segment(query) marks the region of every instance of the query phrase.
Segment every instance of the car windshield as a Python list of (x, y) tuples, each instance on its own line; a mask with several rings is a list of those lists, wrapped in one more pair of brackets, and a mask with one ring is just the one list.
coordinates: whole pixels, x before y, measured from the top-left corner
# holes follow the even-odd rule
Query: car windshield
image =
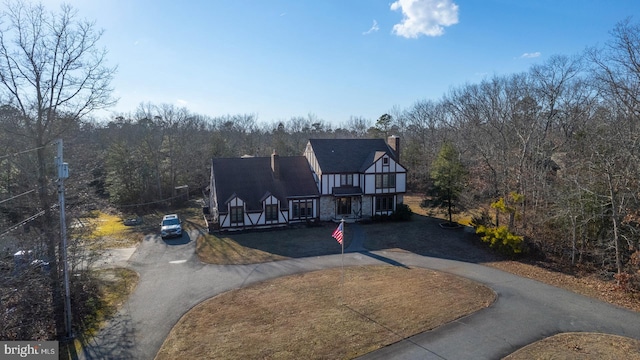
[(179, 220), (177, 219), (168, 219), (163, 221), (163, 226), (179, 225)]

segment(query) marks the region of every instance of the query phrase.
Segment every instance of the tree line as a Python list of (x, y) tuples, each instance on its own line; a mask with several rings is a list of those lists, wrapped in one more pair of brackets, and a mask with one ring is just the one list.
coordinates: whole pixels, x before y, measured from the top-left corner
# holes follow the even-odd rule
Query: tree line
[[(59, 13), (47, 13), (43, 7), (16, 2), (1, 14), (8, 27), (1, 31), (0, 48), (0, 241), (4, 259), (2, 271), (10, 271), (5, 259), (19, 248), (42, 249), (35, 256), (49, 259), (52, 265), (46, 276), (37, 273), (27, 280), (39, 284), (16, 299), (14, 279), (2, 284), (3, 338), (37, 338), (37, 329), (62, 336), (62, 323), (58, 227), (56, 223), (54, 141), (64, 139), (66, 160), (72, 172), (67, 184), (68, 219), (80, 219), (96, 207), (114, 207), (125, 213), (168, 204), (181, 197), (186, 186), (193, 197), (207, 190), (212, 157), (269, 156), (274, 150), (283, 156), (302, 154), (308, 138), (370, 138), (397, 135), (402, 138), (400, 162), (408, 169), (408, 188), (414, 193), (455, 198), (455, 209), (477, 210), (475, 223), (485, 226), (506, 226), (511, 234), (522, 237), (534, 253), (574, 265), (583, 264), (614, 277), (624, 287), (640, 287), (639, 205), (640, 26), (628, 19), (616, 24), (607, 43), (574, 55), (555, 55), (522, 73), (491, 76), (477, 83), (456, 86), (438, 99), (421, 99), (406, 109), (395, 107), (375, 120), (354, 116), (341, 122), (323, 120), (312, 114), (279, 121), (260, 121), (252, 113), (211, 117), (172, 105), (147, 103), (109, 119), (92, 119), (92, 111), (112, 105), (110, 82), (116, 70), (105, 65), (105, 52), (96, 46), (101, 35), (92, 24), (78, 20), (75, 10), (65, 5)], [(54, 323), (21, 328), (8, 315), (8, 305), (33, 298), (34, 292), (56, 316)], [(441, 174), (457, 174), (455, 187)], [(81, 240), (82, 233), (71, 234)]]

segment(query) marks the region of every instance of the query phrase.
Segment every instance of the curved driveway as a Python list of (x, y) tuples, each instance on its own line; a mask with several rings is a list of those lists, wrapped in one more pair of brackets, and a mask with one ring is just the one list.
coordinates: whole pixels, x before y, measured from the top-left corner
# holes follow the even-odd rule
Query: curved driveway
[[(640, 314), (613, 306), (603, 302), (478, 264), (418, 255), (405, 252), (379, 251), (369, 253), (361, 248), (363, 233), (359, 226), (354, 226), (354, 240), (349, 252), (344, 255), (344, 265), (354, 266), (386, 263), (428, 268), (454, 274), (483, 283), (492, 288), (498, 295), (497, 301), (490, 307), (431, 331), (422, 333), (366, 355), (361, 359), (494, 359), (502, 357), (525, 345), (561, 332), (576, 331), (609, 333), (640, 339)], [(164, 241), (155, 236), (147, 236), (126, 264), (141, 274), (138, 286), (122, 309), (85, 348), (80, 358), (91, 359), (153, 359), (171, 329), (184, 313), (199, 303), (217, 294), (253, 283), (291, 274), (341, 266), (341, 255), (294, 259), (255, 265), (209, 265), (199, 262), (195, 253), (195, 232), (180, 239)], [(461, 246), (460, 239), (444, 239), (457, 242), (455, 246)]]

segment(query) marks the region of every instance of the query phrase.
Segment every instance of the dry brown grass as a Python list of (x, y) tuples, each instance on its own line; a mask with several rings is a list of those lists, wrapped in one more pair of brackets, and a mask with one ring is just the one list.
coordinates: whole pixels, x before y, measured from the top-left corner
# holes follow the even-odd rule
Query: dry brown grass
[(353, 358), (421, 332), (432, 329), (490, 305), (495, 300), (495, 294), (489, 288), (466, 279), (425, 269), (384, 266), (346, 267), (343, 286), (341, 269), (324, 270), (280, 278), (222, 294), (197, 306), (184, 316), (173, 329), (157, 355), (156, 359), (194, 358), (255, 359), (344, 359)]
[(133, 270), (126, 268), (109, 268), (105, 269), (101, 269), (96, 271), (101, 282), (100, 283), (101, 292), (103, 295), (102, 299), (109, 308), (114, 312), (127, 300), (129, 295), (133, 292), (138, 283), (139, 277), (138, 273)]
[[(202, 262), (214, 264), (248, 264), (282, 260), (289, 258), (293, 258), (337, 254), (341, 253), (341, 246), (330, 236), (337, 225), (332, 223), (322, 223), (317, 226), (311, 227), (300, 226), (283, 230), (259, 231), (238, 233), (228, 232), (213, 234), (203, 234), (197, 238), (197, 254)], [(345, 238), (345, 248), (349, 245), (353, 235), (346, 231)]]
[[(448, 212), (447, 208), (441, 207), (432, 208), (428, 207), (423, 207), (421, 206), (424, 196), (417, 194), (408, 194), (403, 197), (404, 204), (408, 205), (415, 214), (448, 220)], [(453, 221), (463, 225), (470, 225), (474, 212), (462, 212), (460, 213), (455, 213), (451, 216)]]
[(640, 340), (633, 339), (614, 335), (595, 333), (563, 333), (542, 340), (529, 345), (515, 352), (504, 358), (506, 360), (557, 359), (582, 359), (604, 360), (608, 359), (613, 360), (623, 359), (630, 360), (636, 360), (640, 359)]

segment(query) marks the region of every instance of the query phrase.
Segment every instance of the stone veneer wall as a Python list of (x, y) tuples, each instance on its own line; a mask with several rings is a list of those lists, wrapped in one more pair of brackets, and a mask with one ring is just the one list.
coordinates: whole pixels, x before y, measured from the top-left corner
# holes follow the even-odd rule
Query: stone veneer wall
[(362, 199), (362, 216), (367, 218), (372, 216), (373, 206), (373, 196), (369, 195), (364, 195)]
[(332, 220), (334, 214), (335, 208), (334, 196), (320, 196), (320, 214), (319, 216), (321, 221), (328, 221)]
[[(329, 221), (333, 220), (335, 209), (335, 201), (333, 196), (320, 196), (320, 212), (319, 217), (321, 221)], [(373, 216), (374, 206), (373, 202), (374, 196), (370, 195), (365, 195), (362, 197), (361, 212), (363, 218), (369, 218)], [(396, 194), (396, 203), (403, 203), (403, 194)]]

